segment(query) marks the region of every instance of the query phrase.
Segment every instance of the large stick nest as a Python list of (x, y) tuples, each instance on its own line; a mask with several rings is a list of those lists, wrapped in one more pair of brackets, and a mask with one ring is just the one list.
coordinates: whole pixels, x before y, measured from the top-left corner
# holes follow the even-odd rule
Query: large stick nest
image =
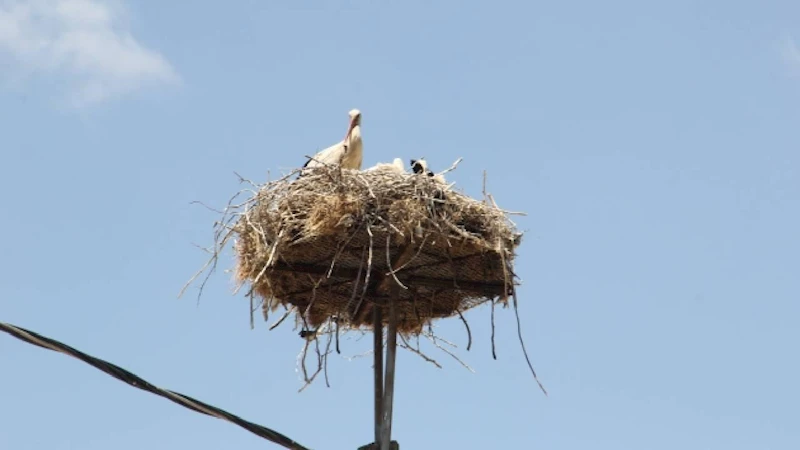
[(398, 330), (404, 333), (418, 333), (433, 319), (453, 316), (486, 301), (505, 301), (514, 289), (513, 257), (521, 236), (503, 211), (486, 201), (479, 201), (453, 190), (429, 177), (390, 170), (353, 171), (336, 167), (320, 167), (295, 180), (283, 179), (261, 186), (231, 229), (236, 238), (237, 279), (251, 286), (251, 294), (263, 298), (265, 311), (279, 306), (294, 307), (308, 327), (317, 327), (332, 320), (338, 325), (370, 329), (372, 307), (387, 308), (382, 317), (387, 318), (390, 282), (400, 284), (397, 306)]

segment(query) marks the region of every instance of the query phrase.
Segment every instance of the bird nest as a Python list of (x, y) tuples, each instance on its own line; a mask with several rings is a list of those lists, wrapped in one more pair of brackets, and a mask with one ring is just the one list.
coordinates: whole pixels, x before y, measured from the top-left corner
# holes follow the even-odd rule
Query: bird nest
[(217, 245), (222, 247), (229, 238), (235, 238), (236, 278), (243, 285), (249, 285), (251, 296), (262, 298), (265, 313), (282, 305), (296, 312), (307, 330), (334, 321), (338, 327), (372, 328), (372, 308), (385, 308), (387, 319), (390, 294), (394, 290), (398, 332), (419, 333), (431, 320), (457, 315), (486, 301), (506, 302), (514, 287), (513, 257), (521, 237), (505, 212), (492, 203), (473, 199), (426, 176), (406, 173), (391, 169), (358, 171), (331, 167), (317, 167), (294, 181), (288, 177), (249, 189), (254, 195), (239, 206), (235, 213), (226, 208), (224, 221), (218, 223)]

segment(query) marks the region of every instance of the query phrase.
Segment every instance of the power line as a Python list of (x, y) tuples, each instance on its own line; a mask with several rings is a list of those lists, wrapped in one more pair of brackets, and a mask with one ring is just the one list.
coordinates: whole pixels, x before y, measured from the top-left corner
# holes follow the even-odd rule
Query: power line
[(231, 422), (261, 437), (288, 449), (297, 450), (310, 450), (284, 435), (260, 425), (250, 422), (228, 412), (180, 393), (159, 388), (134, 374), (116, 365), (84, 353), (67, 345), (23, 328), (6, 323), (0, 322), (0, 330), (5, 332), (23, 341), (40, 347), (72, 356), (132, 386), (168, 399), (193, 411)]

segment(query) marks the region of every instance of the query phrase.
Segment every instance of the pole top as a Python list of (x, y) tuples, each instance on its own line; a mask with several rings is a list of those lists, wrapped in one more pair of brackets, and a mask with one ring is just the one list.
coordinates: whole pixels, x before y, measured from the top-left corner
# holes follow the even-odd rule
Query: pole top
[[(358, 448), (358, 450), (379, 450), (379, 446), (375, 443), (371, 443), (366, 445), (365, 445)], [(390, 450), (399, 450), (399, 443), (396, 441), (391, 441), (390, 446)]]

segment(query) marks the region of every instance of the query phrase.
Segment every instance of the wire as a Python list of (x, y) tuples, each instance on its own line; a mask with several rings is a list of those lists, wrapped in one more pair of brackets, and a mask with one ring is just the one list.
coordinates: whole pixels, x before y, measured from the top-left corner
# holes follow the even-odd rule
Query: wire
[(7, 323), (0, 322), (0, 330), (5, 332), (23, 341), (40, 347), (72, 356), (132, 386), (168, 399), (193, 411), (231, 422), (263, 438), (286, 448), (294, 450), (310, 450), (284, 435), (260, 425), (250, 422), (228, 412), (185, 395), (172, 391), (159, 388), (134, 374), (113, 364), (84, 353), (67, 345), (36, 333)]

